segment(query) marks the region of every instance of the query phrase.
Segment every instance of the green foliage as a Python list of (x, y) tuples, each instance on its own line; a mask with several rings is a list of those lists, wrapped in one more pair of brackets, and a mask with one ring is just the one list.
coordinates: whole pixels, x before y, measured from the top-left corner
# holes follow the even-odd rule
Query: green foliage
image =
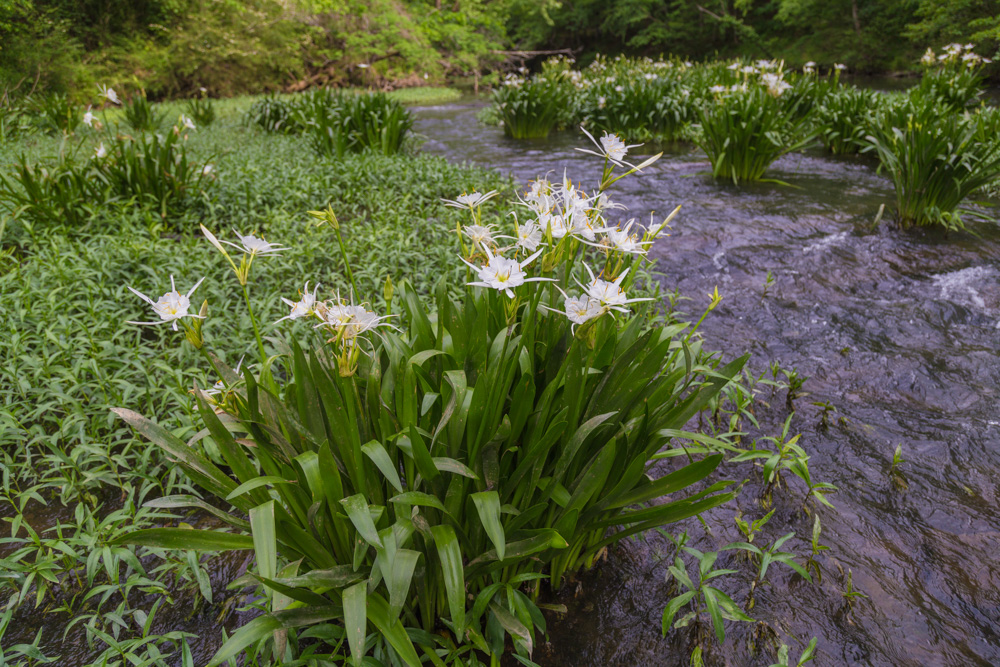
[[(588, 566), (610, 545), (633, 534), (687, 518), (731, 499), (730, 480), (690, 489), (717, 469), (721, 455), (704, 456), (654, 481), (646, 476), (647, 465), (666, 440), (707, 407), (742, 368), (745, 357), (723, 366), (715, 356), (703, 354), (688, 325), (650, 326), (650, 306), (643, 299), (632, 314), (609, 317), (612, 307), (622, 313), (642, 258), (611, 249), (593, 251), (570, 234), (556, 242), (548, 229), (549, 253), (529, 269), (535, 275), (518, 285), (503, 272), (499, 289), (452, 289), (445, 278), (436, 282), (431, 308), (407, 282), (383, 293), (389, 315), (379, 316), (353, 300), (303, 298), (290, 317), (319, 318), (322, 336), (303, 345), (297, 337), (268, 354), (258, 334), (259, 372), (247, 365), (237, 374), (202, 347), (201, 321), (181, 321), (189, 339), (223, 378), (217, 394), (198, 394), (199, 410), (218, 455), (214, 462), (159, 425), (126, 408), (114, 412), (175, 460), (205, 490), (250, 518), (252, 536), (172, 529), (135, 532), (118, 542), (211, 550), (254, 549), (257, 579), (271, 600), (268, 614), (241, 629), (212, 660), (216, 665), (248, 646), (268, 642), (275, 627), (289, 628), (289, 646), (299, 645), (293, 628), (329, 622), (342, 627), (355, 662), (373, 651), (401, 664), (419, 665), (418, 655), (446, 649), (450, 665), (470, 651), (498, 660), (510, 638), (518, 654), (528, 657), (544, 620), (534, 602), (541, 577), (558, 589), (566, 575)], [(552, 281), (568, 289), (589, 253), (619, 293), (617, 305), (588, 301), (590, 317), (577, 328), (555, 304), (561, 298)], [(245, 292), (255, 255), (244, 253), (238, 265), (209, 230), (203, 230), (234, 270)], [(462, 241), (463, 259), (494, 265), (501, 250), (490, 242), (471, 246)], [(465, 237), (483, 226), (481, 203), (493, 195), (448, 204), (471, 212), (472, 225), (460, 229)], [(339, 219), (329, 209), (310, 213), (341, 236)], [(342, 243), (346, 274), (355, 295), (360, 292)], [(395, 311), (401, 315), (398, 329), (384, 322)], [(540, 257), (538, 252), (517, 264), (522, 269)], [(642, 237), (650, 245), (661, 227)], [(461, 664), (481, 664), (471, 653)], [(434, 638), (444, 624), (452, 634)]]
[(916, 98), (899, 100), (879, 111), (868, 139), (884, 170), (892, 181), (896, 192), (897, 218), (901, 227), (935, 225), (954, 230), (963, 228), (962, 215), (982, 215), (962, 206), (969, 196), (1000, 178), (1000, 145), (986, 128), (991, 126), (991, 114), (957, 115), (931, 101)]
[[(685, 627), (693, 621), (700, 622), (702, 613), (707, 613), (717, 640), (721, 645), (725, 640), (725, 620), (748, 622), (755, 622), (728, 595), (715, 585), (707, 583), (722, 576), (736, 574), (736, 570), (714, 568), (719, 555), (715, 552), (704, 553), (693, 548), (685, 546), (683, 551), (694, 558), (696, 563), (697, 581), (693, 580), (689, 575), (686, 565), (680, 555), (675, 556), (674, 563), (669, 569), (669, 574), (684, 590), (669, 601), (662, 614), (661, 628), (664, 638), (672, 628)], [(692, 609), (675, 622), (676, 614), (688, 604)]]
[(76, 130), (81, 123), (82, 115), (78, 106), (71, 102), (66, 95), (55, 93), (35, 98), (31, 105), (31, 111), (40, 130), (49, 134), (67, 134)]
[(857, 153), (864, 148), (872, 120), (884, 97), (876, 92), (852, 87), (843, 87), (828, 94), (817, 107), (815, 119), (821, 141), (832, 153), (840, 155)]
[(100, 208), (111, 204), (130, 202), (155, 209), (163, 219), (175, 215), (209, 187), (213, 179), (206, 164), (189, 159), (181, 131), (175, 127), (163, 135), (154, 134), (132, 137), (109, 133), (98, 145), (94, 154), (79, 155), (85, 151), (84, 140), (69, 151), (62, 150), (55, 159), (32, 165), (23, 155), (12, 176), (0, 173), (0, 202), (16, 216), (24, 218), (34, 225), (45, 225), (57, 221), (76, 226), (82, 225)]
[(188, 100), (186, 107), (187, 114), (197, 127), (209, 127), (216, 119), (216, 111), (214, 102), (208, 97), (203, 96)]
[(709, 157), (715, 178), (729, 180), (735, 183), (761, 180), (768, 167), (782, 155), (802, 148), (812, 140), (805, 119), (796, 120), (785, 114), (780, 101), (761, 87), (754, 85), (745, 90), (741, 89), (722, 95), (715, 104), (705, 109), (701, 114), (700, 132), (696, 141)]
[[(74, 664), (101, 664), (102, 657), (166, 665), (183, 664), (184, 644), (172, 624), (192, 613), (214, 616), (247, 603), (240, 591), (205, 588), (205, 570), (220, 571), (218, 564), (169, 550), (105, 545), (117, 532), (196, 520), (215, 509), (206, 503), (194, 513), (161, 500), (165, 496), (192, 496), (197, 492), (181, 470), (109, 415), (108, 407), (125, 403), (147, 414), (169, 415), (168, 427), (185, 440), (197, 434), (197, 409), (188, 394), (193, 384), (208, 386), (218, 378), (206, 375), (189, 349), (165, 344), (171, 331), (138, 330), (122, 322), (149, 319), (144, 306), (125, 287), (126, 283), (149, 292), (158, 288), (150, 271), (176, 274), (178, 285), (196, 274), (210, 277), (198, 292), (222, 309), (230, 295), (216, 256), (204, 251), (203, 239), (170, 232), (151, 210), (124, 204), (96, 205), (82, 227), (56, 214), (35, 224), (26, 216), (1, 221), (3, 249), (0, 263), (0, 451), (0, 504), (4, 505), (0, 543), (5, 562), (0, 588), (5, 610), (0, 616), (3, 659), (14, 666), (39, 652), (63, 664), (63, 625), (45, 625), (36, 639), (34, 603), (74, 622), (71, 637)], [(507, 183), (491, 172), (452, 165), (439, 158), (362, 154), (329, 161), (313, 155), (295, 139), (252, 132), (237, 124), (239, 113), (224, 102), (210, 132), (190, 132), (186, 150), (200, 162), (213, 154), (219, 178), (212, 187), (213, 200), (195, 199), (169, 222), (181, 230), (195, 229), (201, 219), (246, 230), (248, 217), (270, 233), (295, 240), (293, 253), (269, 260), (269, 287), (298, 280), (302, 266), (331, 274), (330, 287), (345, 290), (337, 258), (330, 257), (328, 236), (312, 229), (300, 211), (334, 202), (353, 243), (359, 281), (411, 275), (420, 294), (428, 294), (435, 279), (426, 266), (447, 266), (455, 254), (445, 245), (458, 214), (440, 204), (440, 198), (478, 183), (501, 189)], [(244, 353), (241, 332), (252, 328), (249, 319), (235, 308), (231, 317), (214, 319), (209, 327), (220, 355), (236, 360)], [(62, 140), (36, 136), (15, 148), (33, 156), (56, 151)], [(267, 302), (263, 317), (277, 320), (279, 303)], [(81, 627), (94, 648), (73, 643)], [(211, 439), (198, 441), (210, 456), (218, 456)], [(89, 160), (91, 141), (83, 145), (77, 164)], [(4, 163), (13, 165), (13, 147), (4, 147)], [(336, 638), (317, 629), (315, 635), (336, 646)], [(208, 629), (199, 642), (218, 640)], [(112, 581), (105, 564), (118, 568)]]
[(158, 130), (163, 120), (163, 116), (155, 110), (148, 100), (144, 91), (139, 91), (129, 99), (125, 101), (122, 107), (122, 112), (128, 125), (136, 132), (153, 132)]
[(556, 81), (543, 77), (524, 80), (516, 77), (507, 80), (492, 92), (492, 101), (501, 122), (505, 135), (517, 139), (544, 138), (557, 126), (561, 113), (565, 110), (569, 97), (564, 87)]
[(257, 125), (266, 131), (305, 135), (311, 147), (321, 155), (340, 156), (349, 151), (373, 150), (384, 155), (391, 155), (400, 151), (413, 124), (413, 115), (400, 102), (384, 93), (358, 93), (337, 91), (327, 88), (318, 88), (290, 97), (267, 96), (252, 105), (246, 117), (248, 123)]

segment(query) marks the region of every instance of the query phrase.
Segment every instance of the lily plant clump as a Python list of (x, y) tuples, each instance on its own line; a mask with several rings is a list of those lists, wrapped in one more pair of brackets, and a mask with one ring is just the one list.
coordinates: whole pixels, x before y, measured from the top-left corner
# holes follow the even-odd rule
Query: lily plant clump
[[(36, 224), (51, 224), (57, 221), (76, 226), (82, 225), (102, 206), (114, 203), (134, 203), (152, 208), (164, 218), (182, 210), (212, 185), (215, 179), (211, 162), (196, 161), (188, 156), (185, 144), (189, 134), (197, 128), (190, 118), (182, 114), (170, 128), (162, 133), (152, 132), (133, 135), (124, 133), (103, 114), (98, 115), (88, 106), (80, 122), (92, 130), (72, 144), (64, 144), (56, 157), (31, 165), (23, 155), (10, 176), (0, 175), (0, 203), (14, 214)], [(118, 105), (122, 102), (114, 89), (101, 87), (101, 97), (108, 105)]]
[[(626, 219), (607, 191), (619, 180), (652, 165), (658, 155), (635, 167), (625, 162), (630, 147), (609, 134), (594, 144), (604, 165), (598, 183), (588, 189), (568, 178), (535, 180), (502, 218), (491, 214), (499, 193), (465, 193), (443, 203), (467, 211), (467, 222), (456, 227), (456, 261), (467, 270), (462, 283), (440, 282), (429, 296), (387, 280), (379, 294), (356, 282), (333, 208), (311, 212), (318, 223), (332, 227), (345, 262), (347, 289), (339, 293), (322, 288), (323, 276), (303, 276), (303, 289), (273, 326), (262, 325), (250, 288), (271, 254), (295, 250), (244, 232), (233, 242), (202, 231), (232, 269), (252, 318), (257, 358), (232, 369), (210, 351), (211, 303), (193, 310), (194, 289), (174, 288), (156, 300), (136, 291), (152, 308), (154, 321), (179, 328), (221, 379), (215, 386), (192, 391), (205, 428), (199, 438), (185, 443), (163, 426), (123, 407), (114, 411), (179, 464), (201, 490), (218, 498), (212, 506), (190, 495), (159, 499), (158, 507), (198, 506), (228, 524), (230, 531), (159, 528), (131, 532), (118, 542), (208, 551), (252, 550), (257, 565), (244, 581), (262, 589), (264, 613), (234, 633), (209, 664), (218, 665), (245, 651), (281, 662), (308, 658), (313, 664), (420, 665), (497, 665), (510, 650), (525, 665), (547, 623), (539, 593), (557, 588), (623, 538), (694, 516), (734, 498), (730, 480), (708, 481), (722, 460), (720, 453), (696, 454), (654, 472), (653, 457), (679, 433), (698, 440), (684, 429), (740, 373), (746, 358), (727, 363), (702, 350), (695, 323), (656, 324), (653, 300), (634, 296), (636, 275), (673, 216), (646, 226)], [(705, 314), (721, 301), (716, 290)]]

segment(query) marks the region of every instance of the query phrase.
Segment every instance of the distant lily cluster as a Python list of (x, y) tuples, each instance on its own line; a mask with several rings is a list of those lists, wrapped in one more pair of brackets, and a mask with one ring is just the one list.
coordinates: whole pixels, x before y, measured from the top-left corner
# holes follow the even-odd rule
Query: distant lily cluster
[(936, 55), (932, 48), (928, 48), (920, 60), (922, 64), (929, 67), (939, 64), (944, 65), (959, 65), (969, 68), (975, 68), (990, 63), (990, 60), (974, 53), (975, 45), (953, 43), (943, 47), (942, 53)]

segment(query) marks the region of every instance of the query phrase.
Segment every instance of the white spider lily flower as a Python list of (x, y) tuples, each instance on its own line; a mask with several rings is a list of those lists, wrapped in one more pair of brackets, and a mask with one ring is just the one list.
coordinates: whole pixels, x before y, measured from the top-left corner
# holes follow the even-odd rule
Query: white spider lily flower
[(834, 64), (834, 69), (838, 71), (845, 71), (847, 68), (847, 66), (843, 64)]
[(629, 221), (624, 229), (610, 229), (606, 231), (606, 239), (608, 246), (612, 249), (629, 254), (644, 255), (648, 252), (648, 248), (639, 240), (639, 236), (635, 233), (631, 233), (631, 229), (634, 225), (634, 221)]
[(715, 95), (724, 94), (727, 90), (726, 86), (720, 85), (714, 85), (709, 88), (709, 92)]
[(549, 234), (555, 239), (561, 239), (571, 232), (571, 228), (566, 223), (564, 216), (557, 214), (550, 214), (546, 213), (539, 217), (539, 225)]
[(515, 247), (522, 248), (529, 253), (535, 252), (543, 239), (543, 233), (539, 224), (531, 222), (516, 227), (516, 239)]
[(473, 210), (485, 202), (499, 194), (499, 192), (494, 190), (484, 194), (474, 191), (471, 193), (460, 195), (454, 200), (441, 199), (445, 205), (456, 208)]
[(201, 316), (189, 313), (190, 303), (190, 297), (203, 281), (204, 277), (199, 280), (185, 295), (180, 294), (176, 289), (173, 276), (171, 274), (171, 291), (163, 295), (155, 302), (149, 297), (130, 286), (126, 286), (129, 290), (147, 302), (161, 319), (157, 322), (143, 322), (129, 321), (128, 324), (145, 325), (157, 325), (166, 322), (172, 322), (172, 330), (177, 331), (177, 320), (186, 317), (201, 318)]
[(280, 299), (291, 308), (290, 314), (279, 319), (276, 323), (289, 319), (293, 320), (312, 315), (315, 311), (316, 299), (316, 294), (320, 286), (319, 284), (314, 285), (314, 290), (310, 293), (308, 287), (309, 281), (306, 281), (300, 300), (295, 302), (283, 297)]
[(594, 242), (598, 233), (608, 232), (607, 228), (598, 226), (597, 220), (592, 219), (585, 215), (577, 215), (572, 218), (572, 226), (570, 232), (572, 235), (583, 238), (587, 242)]
[(488, 258), (488, 262), (485, 266), (477, 267), (463, 258), (463, 262), (472, 269), (477, 272), (479, 280), (467, 284), (471, 286), (486, 287), (502, 291), (510, 298), (514, 297), (513, 289), (527, 282), (546, 281), (552, 281), (553, 279), (538, 277), (527, 277), (524, 268), (540, 255), (543, 250), (539, 250), (520, 262), (497, 255), (493, 255), (489, 250), (484, 248)]
[(120, 99), (116, 93), (112, 88), (105, 86), (101, 84), (97, 84), (101, 95), (109, 101), (114, 104), (121, 104)]
[(462, 233), (474, 243), (484, 247), (488, 245), (495, 245), (495, 241), (493, 235), (493, 230), (491, 225), (470, 225), (462, 227)]
[(253, 233), (242, 235), (234, 230), (234, 232), (240, 240), (239, 245), (225, 240), (220, 242), (244, 252), (252, 256), (268, 256), (276, 254), (288, 248), (281, 247), (281, 244), (266, 242), (263, 238), (259, 238)]
[(324, 304), (316, 308), (324, 320), (318, 327), (327, 326), (335, 329), (345, 343), (353, 343), (353, 340), (363, 333), (374, 330), (382, 326), (392, 327), (387, 321), (392, 315), (381, 316), (360, 306), (338, 302), (331, 305)]
[(765, 73), (761, 75), (761, 80), (764, 84), (769, 94), (775, 97), (779, 97), (782, 93), (791, 88), (791, 85), (784, 81), (779, 74), (771, 73)]
[(196, 130), (196, 126), (190, 118), (182, 114), (178, 121), (184, 129)]
[(598, 302), (602, 308), (628, 313), (626, 304), (653, 300), (650, 298), (637, 298), (629, 299), (620, 285), (629, 272), (629, 268), (625, 270), (613, 281), (607, 281), (595, 276), (589, 266), (584, 265), (591, 279), (588, 285), (581, 285), (588, 297)]
[(202, 169), (202, 175), (207, 176), (213, 173), (214, 167), (212, 164), (205, 164), (203, 168)]
[(604, 96), (599, 96), (598, 99), (598, 109), (604, 109), (606, 105), (607, 101), (606, 97)]
[(600, 152), (591, 151), (586, 149), (576, 148), (578, 151), (594, 155), (605, 158), (619, 166), (633, 166), (623, 162), (624, 157), (626, 156), (629, 149), (641, 146), (641, 144), (637, 145), (625, 145), (623, 141), (616, 135), (605, 132), (599, 143), (582, 125), (581, 129), (586, 135), (600, 150)]
[(98, 159), (102, 159), (106, 157), (108, 153), (102, 141), (95, 150), (95, 155), (94, 157)]
[(749, 65), (747, 66), (742, 67), (740, 71), (744, 74), (756, 74), (758, 70), (754, 67)]
[(91, 111), (91, 106), (88, 106), (83, 117), (82, 122), (89, 127), (93, 127), (93, 123), (96, 121), (95, 117)]
[(590, 320), (600, 316), (606, 311), (597, 301), (587, 296), (573, 297), (566, 295), (564, 298), (564, 312), (567, 318), (575, 325), (583, 324)]
[(732, 63), (726, 67), (727, 70), (734, 71), (739, 70), (741, 66), (739, 62), (737, 61)]
[(936, 61), (936, 57), (934, 51), (929, 46), (927, 50), (923, 55), (921, 59), (921, 63), (927, 66), (933, 65)]

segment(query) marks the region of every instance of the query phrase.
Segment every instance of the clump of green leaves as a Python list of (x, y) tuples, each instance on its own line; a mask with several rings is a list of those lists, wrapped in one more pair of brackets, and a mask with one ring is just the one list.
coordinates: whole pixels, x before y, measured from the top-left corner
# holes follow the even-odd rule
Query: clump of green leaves
[(718, 179), (731, 180), (735, 184), (742, 182), (762, 180), (766, 171), (775, 160), (788, 153), (805, 147), (812, 139), (805, 119), (794, 119), (784, 113), (780, 100), (760, 86), (752, 85), (745, 90), (739, 90), (720, 96), (716, 103), (706, 107), (701, 116), (701, 129), (697, 139), (698, 146), (707, 154), (712, 166), (712, 175)]
[(164, 118), (161, 113), (154, 109), (153, 105), (149, 102), (144, 91), (138, 91), (125, 101), (122, 107), (122, 112), (128, 125), (137, 132), (152, 132), (158, 130)]
[(179, 127), (162, 135), (154, 134), (131, 137), (108, 132), (91, 154), (80, 155), (86, 150), (83, 142), (46, 163), (31, 165), (24, 156), (11, 176), (0, 173), (0, 202), (17, 217), (23, 217), (35, 224), (68, 223), (73, 226), (82, 225), (100, 208), (113, 203), (133, 201), (157, 210), (163, 219), (177, 213), (215, 181), (209, 166), (189, 158)]
[(34, 98), (32, 102), (31, 109), (40, 130), (48, 134), (69, 134), (78, 128), (82, 119), (82, 114), (78, 105), (74, 104), (66, 95), (54, 93)]
[[(664, 638), (670, 630), (686, 626), (693, 622), (701, 622), (702, 614), (707, 614), (717, 640), (721, 645), (726, 639), (724, 620), (747, 622), (755, 622), (726, 593), (716, 586), (708, 584), (716, 578), (737, 573), (736, 570), (714, 568), (719, 555), (717, 552), (702, 552), (686, 545), (682, 550), (694, 558), (696, 564), (697, 582), (690, 577), (685, 563), (680, 555), (675, 556), (674, 564), (668, 568), (669, 575), (685, 590), (669, 601), (663, 612), (661, 622), (661, 630)], [(691, 605), (691, 610), (674, 622), (677, 613), (687, 605)]]
[(990, 123), (989, 115), (948, 113), (933, 101), (904, 99), (881, 110), (876, 116), (868, 142), (895, 187), (897, 222), (904, 228), (915, 226), (939, 226), (953, 231), (964, 228), (962, 216), (984, 217), (981, 213), (963, 206), (970, 196), (1000, 178), (1000, 142), (984, 140), (983, 123)]
[(814, 121), (819, 129), (819, 138), (832, 154), (842, 155), (859, 153), (866, 145), (866, 137), (874, 114), (882, 102), (883, 96), (874, 91), (850, 87), (843, 87), (827, 95), (817, 107)]
[(492, 92), (493, 105), (497, 110), (505, 135), (517, 139), (544, 138), (559, 124), (560, 116), (568, 102), (569, 98), (565, 88), (559, 82), (546, 78), (523, 79), (515, 77), (509, 79)]
[(209, 127), (216, 119), (216, 109), (213, 100), (204, 95), (190, 99), (185, 106), (187, 114), (197, 127)]

